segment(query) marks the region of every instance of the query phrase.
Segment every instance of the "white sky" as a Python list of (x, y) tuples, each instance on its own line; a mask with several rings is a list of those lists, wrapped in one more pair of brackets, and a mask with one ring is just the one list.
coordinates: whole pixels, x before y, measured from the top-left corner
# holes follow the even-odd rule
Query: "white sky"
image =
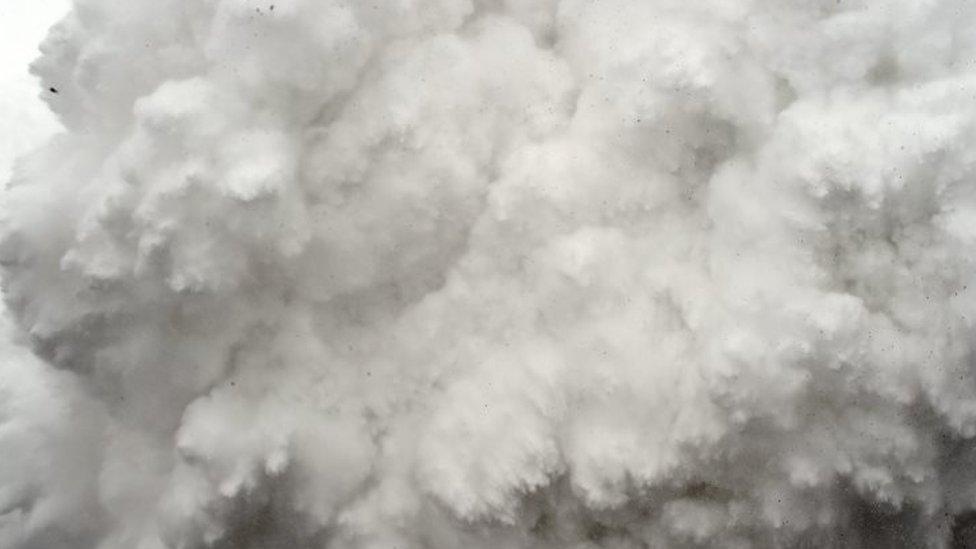
[(37, 46), (46, 34), (48, 28), (67, 12), (69, 0), (0, 0), (0, 122), (0, 182), (5, 182), (9, 177), (13, 159), (34, 147), (58, 128), (58, 123), (38, 97), (40, 90), (38, 82), (28, 74), (28, 64), (38, 55)]

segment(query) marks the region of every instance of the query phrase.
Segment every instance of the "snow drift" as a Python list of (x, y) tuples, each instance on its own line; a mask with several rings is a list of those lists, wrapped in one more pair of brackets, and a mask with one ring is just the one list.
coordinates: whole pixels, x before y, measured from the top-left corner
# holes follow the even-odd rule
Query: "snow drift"
[(33, 68), (66, 131), (20, 162), (6, 195), (0, 258), (15, 337), (28, 341), (35, 355), (10, 342), (0, 381), (0, 546), (18, 548), (536, 548), (948, 546), (964, 537), (976, 490), (976, 4), (952, 0), (655, 0), (76, 0), (72, 12), (51, 31)]

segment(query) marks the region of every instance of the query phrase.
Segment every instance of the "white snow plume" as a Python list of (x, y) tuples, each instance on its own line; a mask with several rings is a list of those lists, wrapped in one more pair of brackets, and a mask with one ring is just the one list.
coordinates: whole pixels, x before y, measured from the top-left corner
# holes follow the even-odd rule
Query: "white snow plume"
[(76, 0), (73, 12), (52, 30), (34, 67), (67, 131), (21, 163), (7, 192), (1, 255), (8, 306), (42, 362), (23, 357), (0, 370), (0, 546), (21, 549), (363, 548), (940, 547), (968, 543), (976, 486), (976, 4), (959, 0), (376, 0)]

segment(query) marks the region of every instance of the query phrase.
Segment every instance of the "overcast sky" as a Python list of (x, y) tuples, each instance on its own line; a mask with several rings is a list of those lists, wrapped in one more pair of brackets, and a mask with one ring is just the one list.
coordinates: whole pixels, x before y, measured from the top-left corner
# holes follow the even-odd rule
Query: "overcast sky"
[(56, 130), (57, 122), (38, 98), (39, 88), (36, 80), (28, 74), (28, 65), (37, 55), (37, 47), (51, 25), (67, 10), (68, 0), (3, 0), (0, 9), (0, 120), (4, 121), (0, 129), (0, 180), (6, 181), (9, 176), (13, 158), (27, 151), (47, 135)]

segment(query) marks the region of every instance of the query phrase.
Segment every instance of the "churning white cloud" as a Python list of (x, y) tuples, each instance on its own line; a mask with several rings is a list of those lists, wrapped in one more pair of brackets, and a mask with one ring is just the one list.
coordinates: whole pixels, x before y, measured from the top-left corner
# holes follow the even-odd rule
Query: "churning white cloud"
[(0, 259), (12, 318), (0, 392), (0, 547), (155, 549), (328, 547), (342, 549), (948, 546), (976, 505), (976, 5), (958, 0), (379, 0), (75, 0), (72, 12), (50, 31), (32, 68), (65, 130), (19, 163), (6, 192)]

